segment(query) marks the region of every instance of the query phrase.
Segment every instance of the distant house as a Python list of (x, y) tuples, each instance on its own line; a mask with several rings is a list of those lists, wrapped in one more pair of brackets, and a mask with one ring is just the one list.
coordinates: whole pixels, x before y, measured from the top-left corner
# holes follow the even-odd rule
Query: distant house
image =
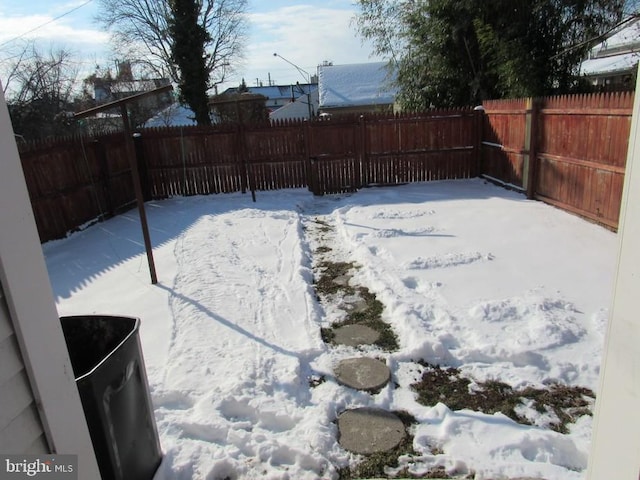
[(319, 91), (319, 113), (334, 114), (376, 112), (392, 111), (397, 91), (393, 84), (393, 77), (390, 73), (386, 63), (382, 62), (370, 63), (339, 65), (322, 65), (318, 67)]
[[(132, 70), (130, 62), (125, 62), (118, 63), (118, 71), (115, 78), (111, 76), (109, 72), (104, 76), (101, 77), (94, 75), (88, 79), (93, 84), (94, 98), (98, 105), (121, 99), (133, 95), (149, 91), (170, 84), (169, 78), (140, 79), (135, 79)], [(171, 92), (167, 92), (161, 95), (150, 97), (144, 99), (145, 106), (153, 108), (163, 108), (172, 103), (173, 98)]]
[(276, 110), (271, 112), (269, 116), (270, 120), (281, 120), (304, 119), (314, 118), (318, 113), (319, 99), (319, 93), (317, 89), (307, 95), (301, 96), (295, 100)]
[(631, 90), (635, 88), (634, 76), (640, 57), (640, 20), (636, 19), (615, 31), (602, 42), (591, 49), (588, 58), (581, 64), (581, 74), (589, 80), (593, 86), (603, 91), (610, 91)]
[[(117, 75), (113, 78), (109, 72), (102, 76), (93, 75), (85, 81), (93, 86), (93, 90), (95, 105), (98, 106), (138, 94), (150, 91), (170, 84), (170, 80), (166, 78), (142, 79), (135, 79), (129, 62), (119, 62)], [(159, 94), (143, 98), (129, 106), (130, 121), (137, 127), (172, 104), (174, 100), (172, 92), (167, 91)], [(100, 115), (84, 121), (95, 131), (119, 129), (121, 124), (119, 111)]]
[[(306, 96), (317, 90), (319, 84), (315, 83), (308, 83), (300, 84), (296, 84), (247, 87), (248, 93), (256, 95), (261, 95), (267, 98), (266, 106), (270, 114), (282, 107), (291, 103), (304, 96)], [(237, 92), (237, 88), (232, 87), (225, 90), (221, 95), (230, 95)]]

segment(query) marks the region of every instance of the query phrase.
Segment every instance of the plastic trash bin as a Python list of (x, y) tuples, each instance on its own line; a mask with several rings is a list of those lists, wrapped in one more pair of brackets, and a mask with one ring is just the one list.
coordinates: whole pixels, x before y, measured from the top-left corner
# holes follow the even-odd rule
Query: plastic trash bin
[(97, 460), (103, 480), (143, 480), (152, 479), (162, 459), (162, 455), (149, 392), (147, 379), (138, 332), (140, 320), (136, 318), (113, 316), (68, 316), (60, 318), (76, 381)]

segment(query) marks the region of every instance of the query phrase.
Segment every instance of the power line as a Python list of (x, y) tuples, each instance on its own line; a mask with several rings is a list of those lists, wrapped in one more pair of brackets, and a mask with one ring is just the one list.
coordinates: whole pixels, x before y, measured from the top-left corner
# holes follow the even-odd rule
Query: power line
[(92, 2), (94, 0), (88, 0), (76, 7), (50, 20), (34, 28), (15, 37), (0, 44), (0, 48), (27, 35), (36, 31), (74, 12)]
[(579, 43), (575, 45), (571, 46), (551, 57), (550, 56), (550, 60), (553, 60), (569, 52), (582, 47), (586, 45), (605, 38), (608, 34), (630, 22), (640, 17), (640, 14), (635, 13), (621, 21), (601, 34)]

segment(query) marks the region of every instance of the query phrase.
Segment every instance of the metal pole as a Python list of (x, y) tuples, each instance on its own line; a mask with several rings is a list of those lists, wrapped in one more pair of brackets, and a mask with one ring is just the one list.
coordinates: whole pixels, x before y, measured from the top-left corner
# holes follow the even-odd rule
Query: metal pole
[[(150, 272), (151, 284), (157, 284), (157, 277), (153, 255), (152, 247), (147, 220), (144, 204), (144, 200), (140, 182), (140, 178), (137, 163), (137, 159), (131, 154), (131, 150), (135, 151), (133, 143), (133, 136), (131, 136), (129, 119), (126, 104), (120, 105), (124, 125), (129, 161), (132, 174), (132, 178), (143, 235), (146, 253)], [(136, 135), (140, 135), (138, 132)]]

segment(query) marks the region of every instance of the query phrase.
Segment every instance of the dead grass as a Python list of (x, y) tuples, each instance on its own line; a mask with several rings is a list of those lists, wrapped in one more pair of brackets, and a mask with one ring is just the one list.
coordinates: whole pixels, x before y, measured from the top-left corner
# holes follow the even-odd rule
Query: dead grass
[(316, 292), (325, 296), (335, 294), (339, 292), (344, 292), (344, 294), (352, 294), (356, 291), (351, 286), (342, 284), (335, 280), (341, 277), (345, 277), (349, 275), (350, 271), (356, 267), (354, 262), (339, 262), (323, 261), (318, 266), (319, 275), (315, 285)]
[(347, 313), (345, 319), (335, 323), (329, 328), (321, 328), (321, 335), (325, 343), (331, 343), (334, 338), (334, 329), (347, 325), (358, 324), (365, 325), (380, 333), (380, 338), (374, 344), (387, 351), (394, 351), (398, 349), (398, 343), (397, 338), (390, 325), (381, 319), (384, 306), (366, 287), (359, 286), (355, 287), (349, 284), (345, 279), (349, 279), (353, 270), (359, 267), (353, 262), (342, 262), (322, 261), (317, 267), (319, 275), (315, 285), (316, 294), (321, 295), (328, 299), (336, 295), (346, 296), (355, 295), (361, 299), (364, 305), (356, 310)]
[[(368, 326), (379, 333), (380, 337), (374, 344), (382, 349), (386, 351), (396, 351), (399, 347), (397, 337), (390, 325), (381, 319), (381, 315), (385, 306), (365, 287), (360, 286), (352, 290), (364, 301), (365, 307), (358, 310), (348, 313), (345, 319), (332, 325), (331, 330), (344, 326), (356, 324)], [(327, 332), (327, 338), (333, 338), (333, 332)]]
[(469, 409), (489, 414), (500, 412), (519, 423), (527, 425), (531, 423), (527, 418), (516, 412), (516, 407), (531, 402), (534, 409), (540, 413), (551, 412), (557, 416), (558, 421), (549, 425), (549, 428), (560, 433), (568, 433), (568, 425), (575, 422), (582, 415), (591, 415), (591, 405), (596, 394), (587, 388), (554, 384), (546, 388), (536, 388), (530, 387), (520, 390), (515, 390), (507, 384), (496, 381), (478, 382), (472, 392), (468, 389), (473, 380), (462, 376), (460, 370), (455, 368), (443, 368), (425, 363), (426, 368), (420, 381), (411, 385), (418, 394), (418, 401), (423, 405), (432, 406), (440, 402), (445, 403), (451, 410)]

